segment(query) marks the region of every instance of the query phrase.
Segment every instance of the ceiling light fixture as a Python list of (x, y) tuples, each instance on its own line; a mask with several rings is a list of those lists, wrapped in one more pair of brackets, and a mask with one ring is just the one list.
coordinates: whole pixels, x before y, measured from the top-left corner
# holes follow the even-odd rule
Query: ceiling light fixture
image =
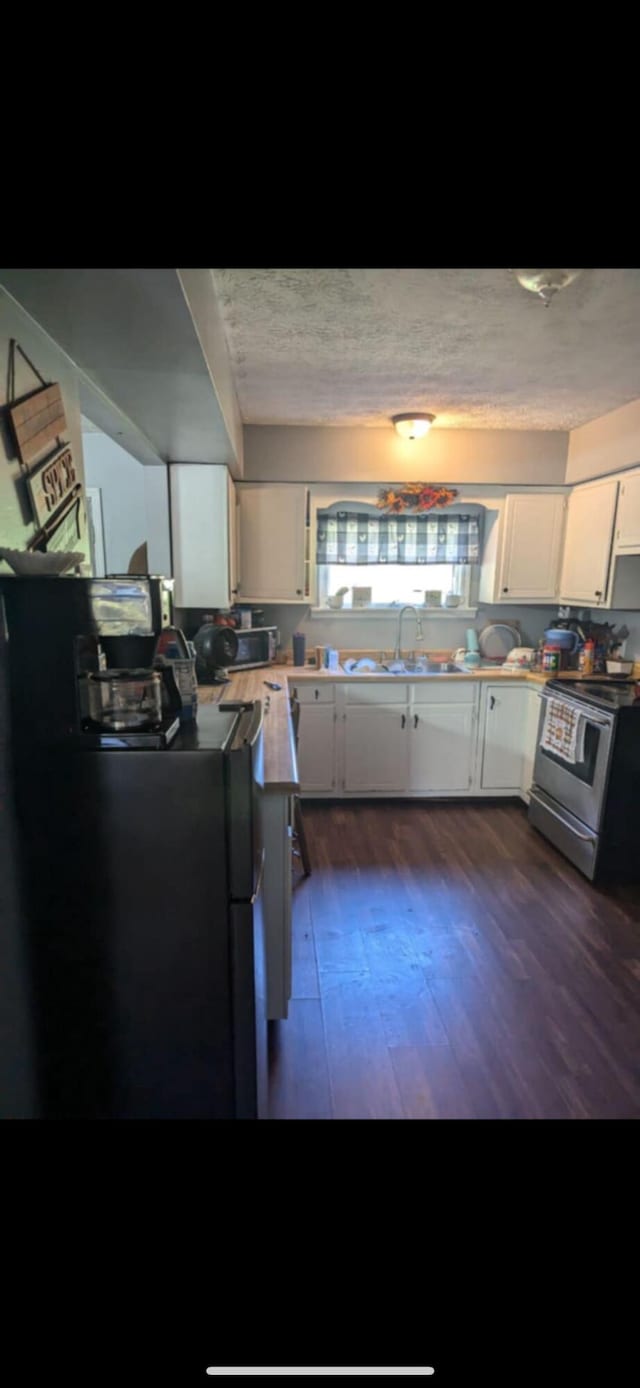
[(512, 271), (522, 287), (539, 296), (547, 306), (556, 293), (570, 284), (582, 273), (582, 269), (516, 269)]
[(428, 413), (412, 413), (394, 415), (391, 420), (398, 434), (404, 438), (413, 439), (426, 435), (435, 419), (435, 415)]

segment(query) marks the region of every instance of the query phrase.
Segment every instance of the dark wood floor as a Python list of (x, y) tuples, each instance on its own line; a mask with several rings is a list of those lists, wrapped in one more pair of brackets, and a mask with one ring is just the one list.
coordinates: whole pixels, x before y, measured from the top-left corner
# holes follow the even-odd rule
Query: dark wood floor
[(278, 1119), (583, 1118), (636, 1118), (640, 1116), (640, 889), (597, 890), (528, 825), (525, 808), (515, 802), (465, 804), (393, 801), (303, 804), (314, 874), (294, 888), (294, 978), (289, 1020), (271, 1026), (271, 1113)]

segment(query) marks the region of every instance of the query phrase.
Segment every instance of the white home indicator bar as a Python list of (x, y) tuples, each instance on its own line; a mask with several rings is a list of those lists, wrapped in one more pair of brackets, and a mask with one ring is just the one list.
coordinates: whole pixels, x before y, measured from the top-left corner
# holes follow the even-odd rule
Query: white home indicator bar
[(433, 1375), (435, 1371), (433, 1367), (304, 1367), (297, 1368), (290, 1367), (208, 1367), (206, 1373), (211, 1376), (232, 1375), (382, 1375), (390, 1376), (409, 1375)]

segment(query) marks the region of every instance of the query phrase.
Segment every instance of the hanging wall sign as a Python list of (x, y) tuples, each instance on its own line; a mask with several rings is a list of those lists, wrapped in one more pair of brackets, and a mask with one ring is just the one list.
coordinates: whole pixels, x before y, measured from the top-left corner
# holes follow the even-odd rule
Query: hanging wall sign
[(46, 527), (64, 502), (78, 485), (79, 481), (70, 448), (66, 446), (61, 452), (27, 475), (27, 479), (35, 521), (40, 529)]
[(18, 457), (24, 466), (30, 467), (45, 450), (50, 450), (66, 429), (66, 418), (59, 384), (52, 384), (34, 392), (27, 397), (9, 407), (8, 414), (12, 428)]

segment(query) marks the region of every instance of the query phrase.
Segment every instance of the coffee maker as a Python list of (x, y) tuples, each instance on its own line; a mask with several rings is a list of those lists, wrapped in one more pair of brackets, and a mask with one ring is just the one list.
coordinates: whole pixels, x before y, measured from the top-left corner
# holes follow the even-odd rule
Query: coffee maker
[(9, 643), (9, 677), (13, 727), (18, 739), (33, 746), (55, 747), (72, 739), (84, 748), (160, 748), (169, 746), (179, 728), (180, 698), (172, 672), (167, 666), (153, 670), (155, 650), (161, 630), (171, 623), (171, 580), (156, 575), (138, 576), (121, 575), (104, 578), (24, 577), (0, 580), (0, 591)]

